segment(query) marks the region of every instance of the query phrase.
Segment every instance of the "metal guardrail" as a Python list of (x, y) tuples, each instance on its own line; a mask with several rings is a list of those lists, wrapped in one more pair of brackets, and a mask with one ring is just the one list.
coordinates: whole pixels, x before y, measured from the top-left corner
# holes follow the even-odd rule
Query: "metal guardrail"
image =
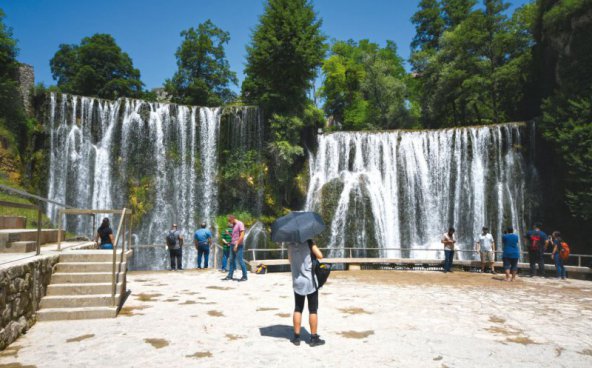
[[(36, 255), (40, 254), (40, 244), (42, 224), (43, 202), (52, 204), (66, 208), (71, 208), (71, 207), (61, 203), (52, 200), (28, 193), (22, 190), (14, 188), (1, 184), (0, 185), (0, 189), (11, 193), (19, 195), (23, 197), (37, 201), (37, 207), (31, 204), (27, 204), (4, 201), (0, 201), (0, 206), (7, 207), (37, 210), (37, 226), (36, 249)], [(58, 237), (60, 236), (58, 231)]]
[[(362, 248), (347, 247), (338, 249), (332, 248), (319, 248), (323, 251), (342, 251), (346, 254), (345, 258), (354, 258), (353, 252), (366, 251), (403, 251), (407, 252), (412, 251), (419, 251), (432, 252), (443, 251), (443, 249), (420, 249), (398, 248)], [(256, 254), (262, 252), (286, 252), (288, 248), (276, 248), (274, 249), (250, 249), (246, 251), (252, 253), (252, 260), (254, 261), (258, 260)], [(592, 263), (592, 255), (576, 254), (569, 254), (570, 259), (577, 259), (577, 266), (582, 268), (582, 259), (589, 259)], [(458, 259), (458, 254), (462, 253), (474, 254), (478, 252), (474, 250), (455, 250), (455, 259)], [(502, 251), (496, 251), (495, 253), (499, 260), (501, 258)], [(528, 256), (529, 252), (525, 251), (521, 251), (521, 256)], [(545, 253), (543, 254), (551, 256), (551, 253)]]
[[(60, 209), (58, 212), (58, 251), (61, 251), (61, 228), (62, 222), (61, 220), (64, 215), (88, 215), (92, 217), (94, 223), (95, 214), (120, 214), (119, 224), (118, 225), (113, 246), (112, 259), (112, 285), (111, 292), (112, 305), (115, 306), (116, 286), (117, 285), (116, 270), (118, 268), (117, 276), (121, 272), (121, 268), (124, 258), (126, 247), (126, 243), (128, 251), (131, 247), (131, 240), (132, 226), (130, 218), (134, 211), (125, 208), (121, 209), (102, 210), (90, 209), (78, 209), (70, 208), (68, 209)], [(119, 265), (117, 263), (117, 251), (121, 238), (122, 240), (121, 251)]]

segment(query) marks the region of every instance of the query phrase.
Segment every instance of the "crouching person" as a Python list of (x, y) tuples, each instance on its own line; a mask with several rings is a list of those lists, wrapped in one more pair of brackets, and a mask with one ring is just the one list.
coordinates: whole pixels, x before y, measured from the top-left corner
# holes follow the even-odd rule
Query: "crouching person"
[(318, 260), (323, 258), (322, 253), (315, 243), (310, 240), (306, 242), (291, 244), (288, 248), (288, 255), (290, 262), (293, 281), (293, 285), (295, 300), (295, 306), (293, 318), (294, 336), (291, 342), (295, 345), (300, 345), (300, 337), (302, 314), (306, 298), (308, 302), (309, 320), (311, 336), (309, 344), (312, 347), (325, 344), (325, 341), (320, 338), (317, 332), (318, 322), (318, 317), (317, 313), (318, 307), (318, 289), (316, 288), (317, 282), (313, 277), (311, 251)]

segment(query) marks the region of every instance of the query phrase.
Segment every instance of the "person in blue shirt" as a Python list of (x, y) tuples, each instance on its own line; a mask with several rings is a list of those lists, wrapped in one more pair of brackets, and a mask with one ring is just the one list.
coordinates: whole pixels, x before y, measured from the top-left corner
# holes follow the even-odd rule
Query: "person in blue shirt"
[[(514, 230), (512, 226), (509, 226), (504, 233), (502, 237), (503, 252), (502, 257), (504, 266), (505, 276), (505, 281), (514, 281), (515, 279), (518, 268), (518, 262), (520, 255), (519, 238), (517, 234), (514, 234)], [(509, 277), (511, 272), (511, 278)]]
[[(194, 243), (198, 252), (197, 263), (197, 269), (208, 268), (208, 264), (210, 249), (212, 242), (212, 235), (210, 231), (206, 228), (206, 224), (207, 223), (203, 222), (200, 229), (195, 232), (194, 237)], [(203, 267), (201, 267), (201, 263), (202, 257), (205, 258)]]
[(536, 268), (537, 263), (538, 265), (538, 276), (543, 278), (545, 274), (544, 263), (544, 253), (546, 249), (548, 238), (547, 234), (540, 229), (541, 225), (536, 223), (533, 227), (533, 230), (528, 231), (525, 236), (527, 246), (529, 254), (530, 270), (530, 276), (533, 277), (537, 275)]

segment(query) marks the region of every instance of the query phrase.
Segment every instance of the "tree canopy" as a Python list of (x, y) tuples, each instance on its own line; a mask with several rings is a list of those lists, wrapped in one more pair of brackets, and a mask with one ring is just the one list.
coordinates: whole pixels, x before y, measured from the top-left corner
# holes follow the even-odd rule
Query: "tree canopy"
[(178, 69), (172, 79), (166, 81), (165, 86), (167, 93), (171, 95), (173, 102), (192, 105), (207, 106), (215, 106), (227, 103), (236, 98), (236, 94), (229, 88), (231, 84), (237, 85), (238, 81), (235, 73), (231, 70), (225, 54), (224, 46), (230, 41), (230, 34), (215, 26), (211, 20), (207, 21), (198, 25), (197, 29), (192, 28), (182, 31), (181, 35), (184, 39), (176, 53)]
[(242, 95), (245, 100), (262, 106), (269, 116), (274, 113), (286, 115), (303, 113), (309, 99), (307, 94), (312, 86), (313, 81), (326, 53), (325, 36), (320, 32), (321, 20), (317, 18), (311, 2), (307, 0), (269, 0), (265, 5), (264, 12), (253, 32), (251, 42), (247, 48), (247, 61), (245, 71), (245, 79), (242, 86)]
[(338, 41), (331, 46), (331, 56), (324, 61), (322, 69), (325, 77), (320, 92), (325, 102), (324, 107), (325, 113), (348, 130), (401, 128), (410, 125), (409, 112), (406, 107), (407, 91), (406, 81), (407, 75), (403, 66), (403, 60), (398, 56), (396, 45), (389, 40), (384, 48), (367, 40), (356, 41), (350, 40), (346, 42)]
[(120, 97), (141, 97), (143, 84), (140, 80), (140, 71), (133, 67), (132, 59), (117, 45), (114, 38), (107, 34), (96, 34), (90, 37), (84, 37), (79, 45), (73, 45), (61, 44), (58, 50), (50, 62), (51, 69), (53, 77), (57, 82), (58, 87), (64, 92), (68, 93), (112, 99)]

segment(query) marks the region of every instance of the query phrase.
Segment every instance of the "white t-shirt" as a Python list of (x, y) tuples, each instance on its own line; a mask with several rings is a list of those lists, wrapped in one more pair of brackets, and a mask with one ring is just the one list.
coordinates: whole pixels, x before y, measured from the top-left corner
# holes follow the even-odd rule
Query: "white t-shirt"
[[(314, 293), (316, 290), (314, 286), (313, 281), (311, 250), (307, 242), (301, 243), (289, 243), (288, 250), (290, 260), (294, 292), (300, 295), (308, 295)], [(315, 283), (317, 281), (315, 276)]]
[[(450, 236), (449, 237), (448, 232), (444, 233), (441, 240), (444, 241), (456, 241), (456, 239), (454, 233)], [(446, 243), (448, 244), (444, 244), (444, 248), (448, 250), (454, 250), (454, 244), (452, 244)]]
[(482, 252), (491, 252), (493, 249), (492, 243), (493, 245), (494, 240), (491, 234), (489, 233), (488, 233), (484, 235), (482, 233), (477, 240), (477, 243), (479, 243), (481, 253)]

